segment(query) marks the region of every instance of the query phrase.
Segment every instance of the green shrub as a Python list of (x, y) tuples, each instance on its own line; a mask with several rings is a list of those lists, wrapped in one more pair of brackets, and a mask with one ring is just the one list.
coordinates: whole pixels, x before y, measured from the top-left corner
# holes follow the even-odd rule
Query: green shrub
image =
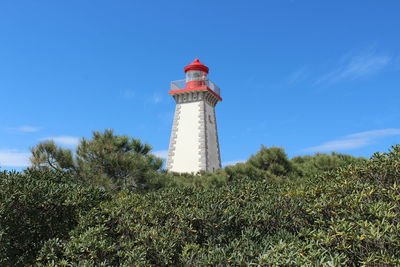
[(46, 240), (54, 237), (67, 238), (68, 232), (76, 226), (79, 215), (85, 213), (102, 201), (108, 199), (107, 195), (103, 192), (94, 188), (71, 183), (71, 177), (66, 173), (29, 170), (24, 173), (8, 172), (0, 172), (0, 266), (12, 266), (25, 265), (34, 262), (38, 251)]
[(121, 192), (110, 202), (104, 202), (81, 218), (78, 226), (67, 236), (49, 240), (43, 246), (37, 263), (46, 265), (82, 265), (91, 266), (104, 265), (203, 266), (208, 265), (219, 266), (269, 265), (274, 266), (355, 266), (371, 264), (400, 264), (400, 217), (400, 186), (399, 179), (400, 157), (400, 145), (388, 153), (374, 155), (372, 159), (360, 165), (352, 165), (304, 179), (301, 185), (293, 183), (274, 183), (269, 178), (253, 179), (245, 175), (241, 178), (221, 186), (208, 188), (184, 187), (166, 188), (145, 194)]
[(227, 175), (228, 179), (228, 181), (234, 181), (247, 178), (253, 180), (261, 180), (271, 176), (271, 174), (250, 164), (246, 162), (247, 163), (237, 163), (237, 164), (233, 166), (229, 166), (225, 167), (225, 171)]
[(327, 154), (318, 153), (312, 156), (299, 156), (295, 157), (290, 160), (292, 164), (294, 171), (298, 176), (303, 177), (309, 177), (328, 171), (332, 171), (341, 167), (347, 166), (351, 164), (361, 164), (366, 162), (366, 158), (355, 157), (350, 155), (334, 153)]
[(248, 163), (253, 166), (257, 168), (278, 176), (286, 175), (291, 172), (292, 168), (291, 164), (286, 154), (282, 148), (275, 147), (267, 148), (263, 145), (260, 150), (254, 155), (249, 158)]
[(245, 163), (239, 163), (233, 166), (229, 166), (225, 167), (225, 171), (227, 176), (228, 181), (236, 180), (246, 178), (253, 180), (262, 180), (267, 178), (271, 181), (277, 182), (287, 178), (288, 174), (292, 172), (292, 167), (290, 162), (288, 159), (286, 154), (282, 148), (273, 147), (269, 148), (262, 146), (260, 150), (256, 154), (251, 156)]

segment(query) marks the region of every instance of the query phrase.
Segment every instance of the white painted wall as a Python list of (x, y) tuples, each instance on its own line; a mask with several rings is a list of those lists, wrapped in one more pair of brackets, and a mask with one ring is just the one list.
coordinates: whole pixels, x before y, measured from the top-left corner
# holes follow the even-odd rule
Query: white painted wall
[(207, 152), (208, 150), (207, 160), (208, 158), (208, 164), (207, 169), (208, 171), (212, 171), (216, 170), (220, 168), (220, 163), (217, 134), (217, 129), (215, 119), (216, 118), (215, 113), (215, 108), (208, 103), (206, 101), (205, 106), (205, 113), (206, 119), (205, 117), (206, 127), (207, 131), (206, 131), (208, 147)]
[(196, 172), (200, 170), (200, 157), (199, 150), (200, 139), (199, 135), (200, 129), (200, 105), (204, 103), (201, 101), (198, 102), (184, 103), (180, 103), (180, 115), (178, 120), (177, 129), (177, 135), (175, 147), (174, 155), (172, 159), (172, 166), (170, 171), (179, 172)]

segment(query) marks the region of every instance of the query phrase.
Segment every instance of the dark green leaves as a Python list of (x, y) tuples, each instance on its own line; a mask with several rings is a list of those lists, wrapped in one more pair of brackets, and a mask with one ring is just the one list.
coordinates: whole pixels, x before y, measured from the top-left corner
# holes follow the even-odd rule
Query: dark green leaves
[(85, 183), (95, 185), (112, 190), (129, 189), (134, 189), (145, 186), (148, 180), (158, 175), (157, 171), (162, 167), (162, 160), (149, 153), (152, 150), (150, 145), (141, 143), (141, 141), (127, 136), (120, 136), (114, 135), (112, 130), (107, 130), (103, 132), (94, 131), (92, 139), (82, 139), (76, 150), (75, 156), (71, 150), (58, 147), (51, 141), (39, 144), (32, 149), (32, 154), (31, 161), (34, 167), (38, 169), (50, 169), (62, 172), (73, 172), (75, 178), (80, 180)]
[(32, 170), (24, 174), (4, 172), (0, 174), (0, 266), (12, 266), (25, 265), (34, 262), (38, 251), (46, 240), (54, 237), (65, 238), (68, 236), (68, 232), (76, 226), (79, 216), (89, 211), (92, 207), (96, 206), (102, 201), (109, 199), (108, 195), (103, 191), (90, 187), (78, 185), (70, 182), (71, 178), (67, 174), (48, 170), (38, 171)]

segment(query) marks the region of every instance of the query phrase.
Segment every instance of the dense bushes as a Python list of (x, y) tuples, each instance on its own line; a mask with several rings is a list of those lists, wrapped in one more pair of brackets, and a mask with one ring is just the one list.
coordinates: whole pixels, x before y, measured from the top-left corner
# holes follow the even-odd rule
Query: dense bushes
[(310, 177), (314, 175), (319, 174), (326, 171), (330, 171), (334, 170), (338, 168), (347, 166), (351, 164), (355, 165), (365, 163), (367, 159), (363, 158), (355, 157), (350, 155), (334, 153), (330, 154), (324, 154), (318, 153), (312, 156), (299, 156), (295, 157), (290, 160), (294, 170), (298, 176), (303, 177)]
[(42, 248), (37, 263), (47, 265), (112, 265), (195, 266), (214, 265), (219, 266), (236, 265), (336, 266), (378, 263), (398, 265), (400, 261), (400, 184), (400, 146), (396, 146), (390, 153), (374, 155), (371, 160), (346, 166), (336, 170), (304, 178), (301, 184), (289, 181), (276, 183), (267, 176), (257, 179), (242, 170), (242, 176), (220, 187), (169, 187), (145, 194), (120, 192), (109, 202), (104, 202), (81, 218), (77, 227), (67, 236), (61, 236), (47, 241)]
[(72, 170), (61, 164), (59, 170), (52, 171), (45, 167), (30, 169), (22, 173), (0, 173), (0, 265), (77, 266), (149, 266), (203, 266), (207, 265), (224, 266), (262, 265), (281, 266), (341, 266), (346, 265), (355, 266), (376, 263), (400, 265), (400, 182), (400, 145), (395, 147), (388, 153), (376, 154), (369, 160), (338, 154), (297, 157), (289, 160), (281, 148), (263, 148), (247, 161), (212, 173), (181, 174), (159, 171), (140, 188), (115, 192), (90, 186)]
[(239, 163), (234, 166), (229, 166), (225, 168), (225, 171), (228, 181), (236, 180), (246, 178), (253, 180), (258, 180), (267, 178), (272, 181), (277, 181), (288, 178), (286, 176), (292, 172), (292, 163), (288, 159), (286, 154), (282, 148), (273, 147), (269, 148), (262, 146), (260, 150), (256, 154), (251, 156), (245, 163)]
[(288, 159), (286, 154), (282, 148), (272, 147), (268, 149), (264, 146), (262, 146), (259, 152), (249, 158), (248, 163), (258, 169), (266, 171), (274, 175), (282, 176), (286, 175), (291, 171), (292, 167), (290, 162)]
[[(251, 260), (251, 256), (261, 249), (259, 242), (264, 238), (269, 238), (282, 228), (288, 234), (298, 231), (302, 222), (295, 223), (296, 214), (291, 207), (296, 204), (291, 201), (281, 201), (275, 203), (276, 199), (271, 198), (269, 186), (262, 181), (240, 181), (217, 189), (171, 188), (144, 195), (121, 193), (111, 202), (103, 204), (99, 209), (94, 210), (81, 220), (81, 224), (72, 232), (70, 240), (55, 240), (49, 241), (50, 245), (57, 244), (58, 251), (54, 252), (48, 250), (54, 246), (46, 246), (42, 251), (41, 257), (48, 263), (54, 261), (57, 265), (64, 261), (74, 264), (130, 265), (137, 264), (160, 266), (169, 265), (190, 264), (194, 265), (219, 263), (224, 265), (238, 261), (243, 263)], [(247, 241), (251, 246), (247, 247), (241, 241)], [(242, 250), (236, 250), (239, 243)], [(52, 255), (63, 255), (56, 258)], [(241, 257), (237, 259), (234, 253)]]
[(46, 240), (55, 237), (64, 238), (68, 238), (68, 232), (76, 226), (80, 215), (86, 213), (102, 201), (109, 199), (109, 196), (104, 192), (92, 187), (82, 186), (71, 182), (71, 177), (66, 173), (29, 170), (24, 173), (15, 173), (0, 172), (0, 266), (15, 266), (28, 264), (35, 261), (38, 251)]

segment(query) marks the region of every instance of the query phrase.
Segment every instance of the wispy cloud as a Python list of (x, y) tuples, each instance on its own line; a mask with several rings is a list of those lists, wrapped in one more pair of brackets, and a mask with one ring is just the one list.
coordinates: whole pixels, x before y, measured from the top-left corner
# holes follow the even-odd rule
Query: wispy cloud
[(29, 161), (30, 153), (18, 151), (19, 150), (0, 150), (0, 167), (26, 167), (30, 165)]
[(341, 65), (334, 70), (330, 72), (323, 74), (320, 78), (316, 80), (315, 84), (328, 83), (336, 82), (346, 80), (355, 80), (360, 78), (369, 76), (377, 73), (381, 71), (386, 67), (387, 67), (392, 60), (392, 56), (377, 53), (375, 49), (371, 48), (357, 54), (348, 54), (342, 57), (341, 61)]
[(233, 165), (236, 165), (238, 163), (242, 163), (246, 161), (244, 160), (232, 160), (234, 161), (230, 161), (222, 162), (222, 167)]
[(168, 150), (160, 150), (158, 151), (154, 151), (153, 154), (158, 157), (166, 160), (168, 156)]
[(366, 146), (370, 144), (370, 140), (362, 139), (347, 139), (345, 138), (341, 140), (337, 140), (326, 142), (318, 146), (310, 147), (303, 150), (303, 151), (308, 152), (328, 152), (337, 151), (350, 150)]
[(317, 146), (310, 147), (302, 150), (305, 152), (326, 152), (339, 151), (350, 150), (359, 148), (367, 146), (374, 143), (379, 139), (389, 136), (400, 135), (400, 128), (388, 128), (390, 129), (385, 129), (368, 131), (352, 134), (343, 137), (337, 140), (329, 141)]
[(15, 132), (28, 133), (36, 132), (40, 130), (42, 128), (34, 126), (24, 125), (24, 126), (8, 128), (8, 130)]
[(60, 145), (69, 146), (76, 146), (79, 144), (80, 138), (71, 136), (59, 136), (55, 137), (49, 137), (41, 139), (41, 141), (53, 140), (56, 144)]

